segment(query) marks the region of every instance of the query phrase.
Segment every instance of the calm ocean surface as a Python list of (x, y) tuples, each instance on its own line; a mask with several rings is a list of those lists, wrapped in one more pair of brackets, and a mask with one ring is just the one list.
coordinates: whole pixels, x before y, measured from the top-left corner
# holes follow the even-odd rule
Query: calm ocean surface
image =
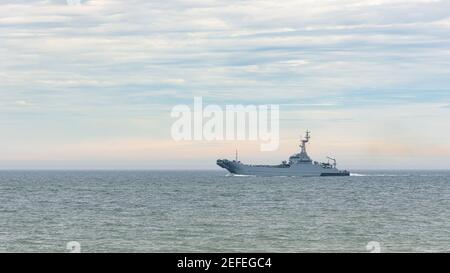
[(450, 252), (450, 172), (424, 171), (358, 171), (356, 176), (342, 177), (295, 178), (289, 177), (233, 177), (219, 171), (0, 171), (0, 252), (66, 252), (66, 243), (70, 241), (80, 242), (82, 252), (340, 252), (344, 251), (367, 252), (366, 246), (369, 241), (380, 242), (382, 252)]

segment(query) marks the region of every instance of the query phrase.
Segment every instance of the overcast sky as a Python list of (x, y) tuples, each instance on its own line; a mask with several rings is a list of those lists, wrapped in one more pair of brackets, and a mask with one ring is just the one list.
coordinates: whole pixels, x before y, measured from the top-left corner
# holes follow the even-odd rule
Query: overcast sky
[[(312, 131), (310, 154), (314, 160), (324, 160), (326, 155), (337, 156), (339, 166), (345, 168), (449, 168), (450, 152), (450, 1), (428, 0), (346, 0), (324, 1), (311, 0), (223, 1), (202, 0), (194, 1), (95, 0), (81, 1), (81, 5), (68, 5), (66, 0), (1, 0), (0, 5), (0, 168), (215, 168), (215, 159), (233, 156), (237, 146), (243, 162), (278, 163), (296, 151), (299, 137), (307, 129)], [(273, 152), (259, 152), (259, 142), (174, 142), (170, 136), (170, 111), (175, 104), (193, 104), (193, 96), (202, 96), (205, 104), (280, 104), (281, 116), (280, 150)]]

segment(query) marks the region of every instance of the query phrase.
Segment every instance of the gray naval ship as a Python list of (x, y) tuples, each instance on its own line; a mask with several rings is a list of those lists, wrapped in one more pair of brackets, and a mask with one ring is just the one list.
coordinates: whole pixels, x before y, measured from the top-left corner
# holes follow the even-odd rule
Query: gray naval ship
[(271, 176), (350, 176), (349, 172), (345, 170), (341, 171), (336, 168), (337, 163), (335, 159), (327, 156), (328, 160), (333, 160), (333, 164), (329, 162), (323, 163), (315, 161), (313, 162), (306, 152), (306, 143), (308, 143), (310, 139), (310, 132), (307, 130), (305, 138), (301, 140), (300, 149), (301, 147), (300, 153), (295, 154), (290, 157), (288, 162), (284, 161), (278, 165), (250, 165), (241, 163), (237, 157), (237, 151), (236, 153), (236, 160), (218, 159), (216, 164), (233, 174), (242, 175)]

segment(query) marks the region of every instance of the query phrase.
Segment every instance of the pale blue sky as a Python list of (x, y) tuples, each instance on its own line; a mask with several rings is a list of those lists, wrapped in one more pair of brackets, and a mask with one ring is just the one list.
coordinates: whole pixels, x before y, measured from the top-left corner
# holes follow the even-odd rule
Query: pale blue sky
[[(99, 0), (82, 1), (81, 6), (68, 6), (66, 1), (2, 0), (0, 4), (0, 168), (214, 168), (215, 158), (233, 156), (235, 147), (240, 147), (243, 161), (277, 163), (295, 151), (297, 138), (307, 128), (314, 132), (309, 154), (320, 161), (328, 154), (336, 156), (343, 167), (354, 168), (448, 168), (450, 157), (450, 1), (427, 0), (255, 1), (237, 1), (187, 0), (183, 1)], [(203, 96), (206, 103), (281, 104), (281, 150), (271, 153), (260, 153), (257, 144), (212, 142), (174, 143), (170, 137), (170, 108), (179, 103), (192, 104), (193, 96)]]

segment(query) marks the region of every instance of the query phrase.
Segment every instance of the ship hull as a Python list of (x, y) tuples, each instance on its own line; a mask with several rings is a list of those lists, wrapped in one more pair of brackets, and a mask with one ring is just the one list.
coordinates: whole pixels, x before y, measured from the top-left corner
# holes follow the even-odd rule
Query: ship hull
[(230, 173), (240, 175), (265, 176), (301, 176), (305, 177), (322, 176), (348, 176), (351, 174), (346, 171), (341, 171), (335, 168), (324, 168), (320, 165), (308, 164), (297, 164), (292, 166), (288, 165), (267, 165), (259, 166), (242, 164), (242, 163), (235, 161), (231, 161), (224, 159), (226, 160), (218, 160), (216, 164), (230, 172)]

